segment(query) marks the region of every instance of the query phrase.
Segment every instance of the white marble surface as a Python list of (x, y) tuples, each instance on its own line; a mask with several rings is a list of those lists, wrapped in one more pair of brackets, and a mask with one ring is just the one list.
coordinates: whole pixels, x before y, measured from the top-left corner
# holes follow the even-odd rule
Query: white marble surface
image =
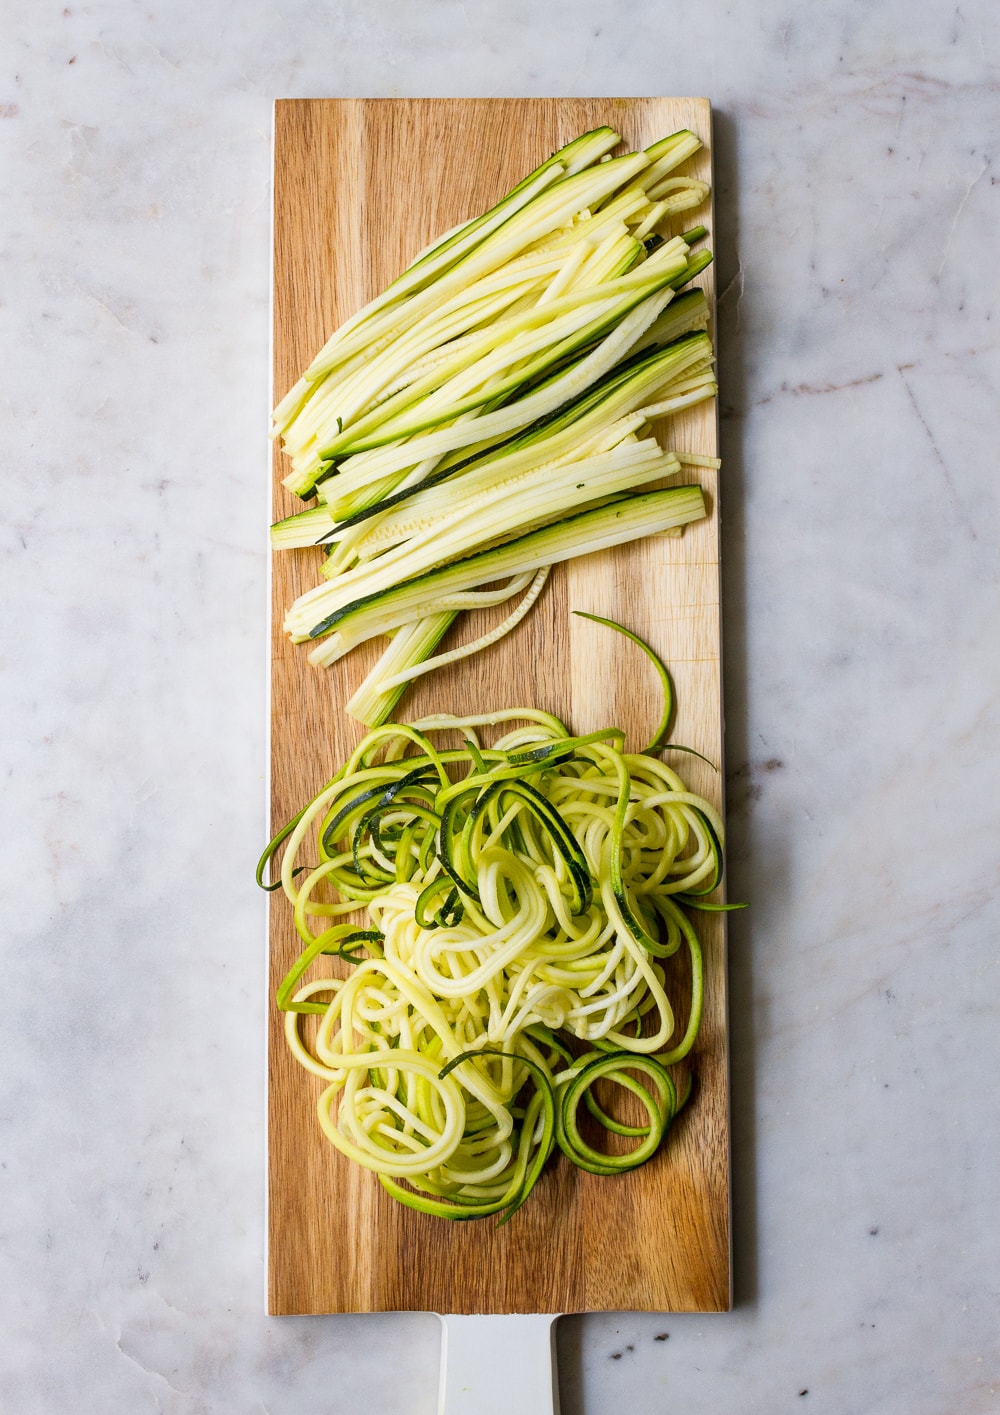
[(3, 607), (3, 1106), (0, 1115), (0, 1409), (12, 1411), (425, 1415), (435, 1409), (436, 1325), (431, 1316), (270, 1320), (263, 1315), (263, 900), (247, 883), (263, 832), (266, 368), (270, 100), (277, 96), (704, 92), (716, 103), (724, 403), (727, 699), (733, 888), (754, 905), (731, 929), (737, 1310), (723, 1318), (590, 1316), (561, 1324), (563, 1415), (733, 1410), (745, 1415), (972, 1415), (999, 1410), (997, 727), (1000, 675), (997, 528), (1000, 29), (992, 1), (850, 3), (669, 6), (652, 0), (491, 0), (274, 0), (8, 4), (2, 65), (4, 417)]

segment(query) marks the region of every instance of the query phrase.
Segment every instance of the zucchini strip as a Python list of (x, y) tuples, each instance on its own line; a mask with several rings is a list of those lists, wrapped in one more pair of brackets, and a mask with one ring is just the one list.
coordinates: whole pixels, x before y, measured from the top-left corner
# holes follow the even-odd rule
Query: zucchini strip
[(554, 525), (535, 530), (495, 548), (472, 555), (336, 609), (307, 630), (313, 640), (331, 634), (331, 641), (309, 655), (313, 663), (333, 662), (357, 643), (378, 633), (386, 633), (420, 614), (422, 604), (443, 594), (460, 592), (499, 578), (541, 568), (583, 553), (603, 549), (696, 520), (705, 514), (704, 498), (699, 486), (682, 486), (638, 494), (569, 516)]
[[(417, 621), (398, 630), (389, 647), (358, 690), (345, 705), (346, 712), (369, 727), (386, 721), (407, 686), (417, 677), (463, 659), (490, 646), (513, 631), (533, 606), (547, 579), (550, 567), (544, 566), (534, 574), (526, 594), (507, 618), (489, 632), (448, 652), (427, 657), (455, 617), (455, 612), (446, 612)], [(400, 636), (405, 636), (404, 643), (397, 652), (395, 646)], [(524, 577), (518, 576), (515, 583), (520, 584)], [(443, 626), (441, 634), (436, 631), (439, 625)], [(502, 592), (509, 596), (512, 592), (508, 589)]]
[[(292, 464), (285, 485), (317, 503), (274, 524), (270, 539), (277, 550), (326, 545), (321, 583), (289, 607), (285, 628), (295, 643), (328, 635), (329, 642), (309, 655), (313, 665), (325, 666), (374, 633), (393, 636), (384, 660), (351, 701), (365, 722), (384, 722), (393, 712), (407, 680), (431, 670), (434, 648), (451, 622), (432, 598), (371, 628), (340, 620), (377, 596), (420, 583), (429, 572), (482, 555), (485, 571), (495, 550), (556, 524), (585, 538), (563, 544), (557, 559), (588, 553), (591, 522), (574, 518), (676, 473), (679, 460), (650, 434), (649, 421), (670, 416), (716, 394), (705, 294), (691, 285), (713, 257), (697, 244), (708, 233), (697, 223), (678, 235), (667, 224), (705, 199), (707, 185), (679, 169), (701, 146), (696, 135), (684, 129), (633, 153), (611, 156), (620, 135), (604, 126), (565, 144), (490, 208), (434, 240), (395, 281), (333, 334), (274, 411), (274, 430)], [(677, 527), (634, 524), (628, 538)], [(464, 653), (489, 647), (501, 635), (482, 635)], [(449, 589), (448, 594), (477, 594), (482, 580)], [(657, 503), (635, 500), (635, 508), (659, 509)]]

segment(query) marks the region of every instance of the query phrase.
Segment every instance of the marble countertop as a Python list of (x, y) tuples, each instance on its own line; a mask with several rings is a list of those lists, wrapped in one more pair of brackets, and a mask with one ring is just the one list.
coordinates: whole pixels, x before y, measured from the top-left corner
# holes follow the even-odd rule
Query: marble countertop
[(73, 1), (8, 10), (1, 92), (5, 507), (3, 519), (4, 1102), (0, 1111), (0, 1406), (23, 1415), (66, 1409), (199, 1415), (434, 1412), (438, 1330), (432, 1315), (271, 1320), (263, 1314), (263, 900), (246, 883), (264, 833), (265, 565), (270, 119), (275, 96), (706, 93), (716, 106), (724, 502), (727, 752), (732, 890), (754, 902), (731, 930), (736, 1309), (724, 1317), (590, 1316), (563, 1320), (559, 1337), (563, 1415), (724, 1410), (750, 1415), (972, 1415), (1000, 1410), (1000, 1161), (995, 1090), (1000, 1058), (997, 735), (1000, 677), (997, 529), (1000, 27), (992, 0), (734, 6), (715, 0), (680, 12), (652, 1), (334, 0), (329, 3)]

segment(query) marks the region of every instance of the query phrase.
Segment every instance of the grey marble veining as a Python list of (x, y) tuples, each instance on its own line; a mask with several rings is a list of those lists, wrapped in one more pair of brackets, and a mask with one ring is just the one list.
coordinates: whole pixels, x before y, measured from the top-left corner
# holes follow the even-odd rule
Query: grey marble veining
[(561, 1324), (563, 1415), (733, 1410), (745, 1415), (974, 1415), (1000, 1409), (997, 739), (1000, 687), (997, 525), (1000, 26), (988, 1), (677, 7), (640, 0), (521, 3), (426, 1), (69, 4), (6, 7), (0, 124), (3, 170), (4, 508), (2, 536), (4, 1044), (0, 1120), (0, 1409), (30, 1415), (65, 1409), (207, 1415), (434, 1411), (438, 1329), (432, 1316), (268, 1320), (263, 1314), (263, 903), (246, 884), (263, 835), (265, 546), (270, 102), (277, 96), (706, 93), (716, 106), (723, 439), (728, 760), (732, 889), (754, 904), (731, 928), (737, 1310), (721, 1318), (594, 1315)]

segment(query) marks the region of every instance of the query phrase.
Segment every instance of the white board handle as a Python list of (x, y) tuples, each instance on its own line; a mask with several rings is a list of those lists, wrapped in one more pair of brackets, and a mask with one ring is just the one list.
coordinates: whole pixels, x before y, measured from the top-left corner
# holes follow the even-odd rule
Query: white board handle
[(521, 1315), (488, 1316), (442, 1315), (442, 1347), (438, 1415), (560, 1415), (555, 1362), (555, 1315)]

